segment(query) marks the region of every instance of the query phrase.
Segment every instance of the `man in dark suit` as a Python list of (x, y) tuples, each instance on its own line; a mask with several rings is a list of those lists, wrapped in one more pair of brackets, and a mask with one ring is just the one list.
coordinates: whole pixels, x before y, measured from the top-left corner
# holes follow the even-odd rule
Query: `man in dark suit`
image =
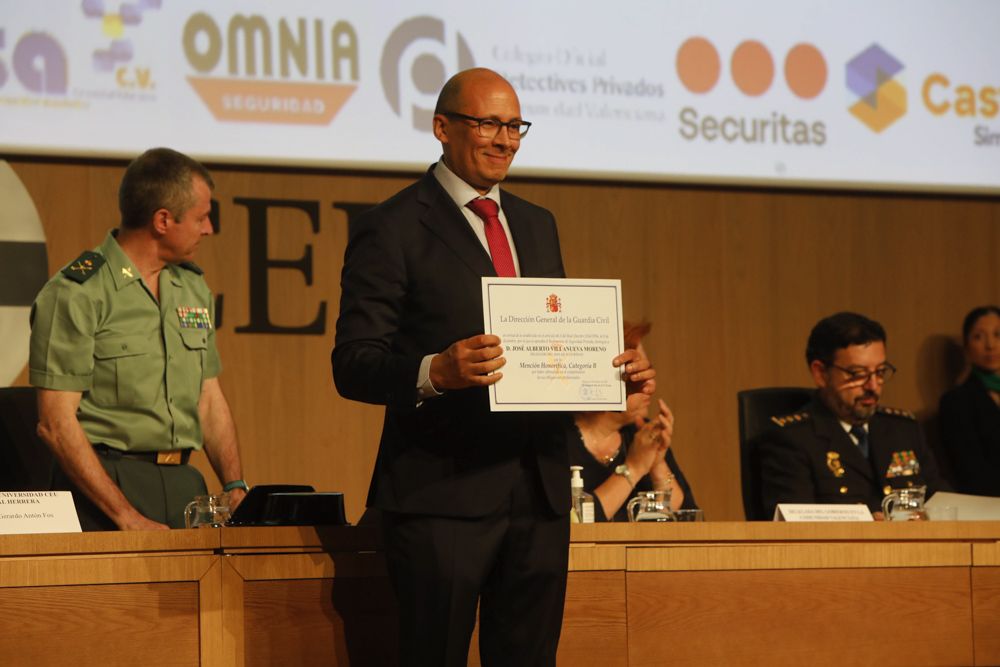
[(895, 488), (927, 485), (928, 496), (945, 488), (933, 456), (912, 413), (879, 405), (884, 384), (896, 371), (886, 358), (886, 333), (880, 324), (856, 313), (842, 312), (821, 320), (811, 331), (805, 355), (817, 390), (811, 402), (800, 412), (772, 418), (777, 427), (765, 436), (760, 446), (764, 507), (771, 514), (778, 503), (862, 503), (875, 512), (880, 510), (883, 497)]
[[(484, 665), (553, 665), (561, 624), (568, 554), (570, 492), (565, 433), (572, 426), (568, 415), (545, 413), (490, 413), (486, 387), (501, 380), (504, 359), (499, 337), (484, 334), (481, 283), (482, 276), (564, 277), (555, 219), (549, 212), (498, 188), (530, 124), (521, 118), (518, 97), (508, 82), (491, 70), (475, 69), (456, 74), (443, 88), (432, 121), (444, 155), (420, 180), (364, 215), (357, 223), (344, 258), (341, 307), (332, 359), (335, 384), (343, 397), (386, 406), (383, 431), (367, 504), (381, 510), (388, 570), (399, 601), (401, 662), (414, 665), (465, 665), (479, 604), (480, 652)], [(608, 362), (623, 367), (632, 388), (652, 393), (654, 371), (631, 350)]]

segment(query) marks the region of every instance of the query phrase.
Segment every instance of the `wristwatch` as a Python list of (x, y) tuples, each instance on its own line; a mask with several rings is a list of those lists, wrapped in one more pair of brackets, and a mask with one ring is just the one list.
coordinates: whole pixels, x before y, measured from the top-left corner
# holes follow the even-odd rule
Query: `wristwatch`
[(627, 464), (623, 463), (624, 464), (619, 465), (614, 468), (614, 474), (624, 477), (627, 482), (633, 487), (635, 486), (630, 469), (628, 468)]
[(229, 492), (237, 488), (241, 489), (245, 492), (249, 492), (249, 487), (243, 479), (227, 482), (223, 487), (223, 492)]

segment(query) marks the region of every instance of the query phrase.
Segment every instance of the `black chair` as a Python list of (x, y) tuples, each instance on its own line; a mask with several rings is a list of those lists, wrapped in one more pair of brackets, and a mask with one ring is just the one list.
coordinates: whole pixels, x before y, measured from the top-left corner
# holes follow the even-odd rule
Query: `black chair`
[(814, 390), (800, 387), (769, 387), (741, 391), (737, 393), (738, 406), (742, 488), (744, 512), (747, 520), (768, 520), (772, 517), (765, 515), (762, 500), (761, 469), (757, 447), (760, 437), (769, 430), (776, 427), (770, 418), (795, 412), (803, 407), (811, 400)]
[(38, 418), (35, 389), (31, 387), (0, 387), (0, 491), (28, 491), (51, 490), (55, 462), (50, 450), (38, 436), (36, 430)]

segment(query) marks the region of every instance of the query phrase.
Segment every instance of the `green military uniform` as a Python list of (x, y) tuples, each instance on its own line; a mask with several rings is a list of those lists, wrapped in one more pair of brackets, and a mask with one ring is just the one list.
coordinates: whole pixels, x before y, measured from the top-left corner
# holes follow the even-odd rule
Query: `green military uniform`
[[(196, 494), (205, 492), (204, 481), (195, 469), (186, 465), (158, 465), (150, 452), (200, 449), (203, 442), (197, 407), (203, 380), (217, 376), (222, 369), (215, 343), (213, 299), (199, 269), (193, 264), (167, 265), (159, 275), (159, 302), (155, 299), (111, 232), (95, 252), (86, 252), (50, 280), (39, 293), (31, 312), (30, 381), (35, 387), (83, 393), (77, 417), (89, 440), (99, 449), (101, 463), (135, 507), (147, 517), (177, 527), (183, 527), (183, 507)], [(100, 527), (114, 528), (100, 512)], [(78, 506), (89, 503), (79, 494), (74, 494)]]

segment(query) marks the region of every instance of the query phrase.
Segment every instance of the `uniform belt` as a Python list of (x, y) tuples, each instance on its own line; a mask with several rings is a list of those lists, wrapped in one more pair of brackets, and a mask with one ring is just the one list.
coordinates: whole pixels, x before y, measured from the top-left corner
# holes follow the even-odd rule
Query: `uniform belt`
[(127, 458), (141, 460), (161, 465), (182, 465), (188, 463), (191, 452), (191, 448), (144, 452), (130, 451), (123, 451), (100, 444), (94, 444), (94, 450), (100, 455), (109, 459)]

